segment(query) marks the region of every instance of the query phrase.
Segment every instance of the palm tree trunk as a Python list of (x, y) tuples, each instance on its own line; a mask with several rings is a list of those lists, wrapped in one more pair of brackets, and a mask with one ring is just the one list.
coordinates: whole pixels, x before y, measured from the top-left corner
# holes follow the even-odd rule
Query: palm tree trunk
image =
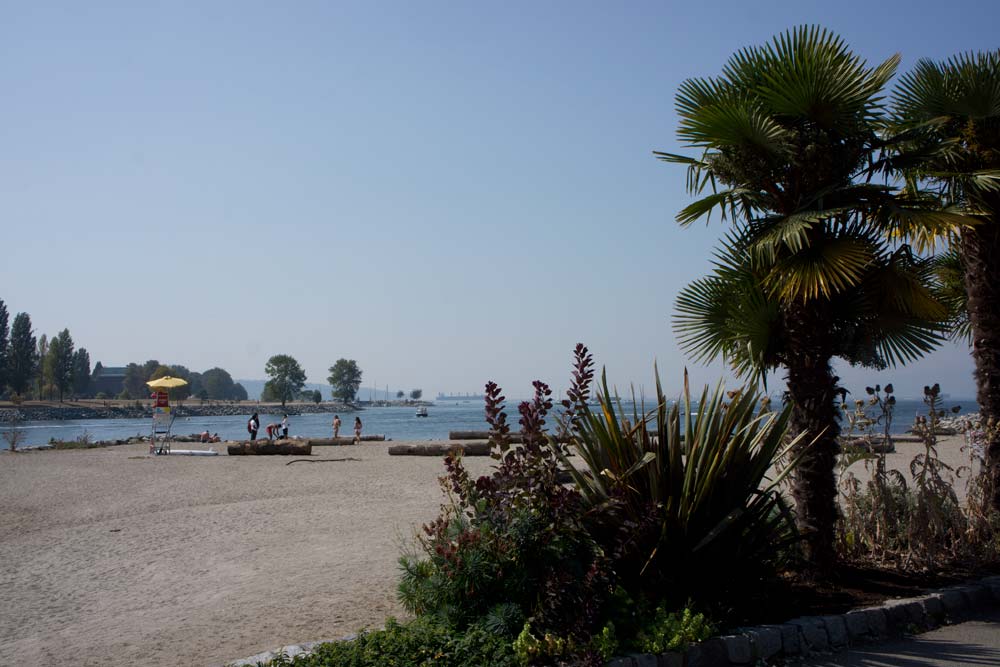
[(993, 507), (1000, 512), (1000, 219), (994, 217), (983, 224), (962, 232), (961, 245), (966, 268), (965, 283), (968, 299), (968, 309), (971, 327), (977, 396), (981, 418), (995, 426), (987, 429), (986, 456), (987, 476)]
[(838, 377), (833, 376), (829, 340), (831, 325), (824, 303), (792, 304), (786, 308), (784, 334), (787, 339), (788, 352), (786, 361), (788, 390), (794, 404), (791, 422), (791, 434), (806, 433), (793, 455), (800, 458), (793, 478), (792, 495), (796, 504), (796, 521), (805, 543), (807, 558), (820, 573), (829, 573), (835, 561), (834, 530), (837, 517), (835, 467), (839, 446), (838, 441), (839, 431), (838, 414), (835, 401)]

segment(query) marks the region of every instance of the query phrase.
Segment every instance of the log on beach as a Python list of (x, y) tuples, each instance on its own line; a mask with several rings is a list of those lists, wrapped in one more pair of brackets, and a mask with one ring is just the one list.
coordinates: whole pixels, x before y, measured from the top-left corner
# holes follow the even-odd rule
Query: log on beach
[(489, 442), (475, 442), (474, 443), (432, 444), (400, 445), (389, 446), (388, 453), (394, 456), (445, 456), (452, 453), (460, 453), (466, 456), (487, 456), (490, 452)]
[[(449, 440), (489, 440), (489, 431), (449, 431)], [(521, 443), (522, 440), (520, 434), (508, 434), (508, 442), (515, 444)], [(569, 438), (565, 436), (556, 436), (548, 433), (546, 437), (552, 437), (558, 442), (568, 442)]]
[(229, 456), (256, 455), (311, 455), (311, 445), (299, 441), (287, 440), (274, 441), (258, 440), (256, 441), (245, 441), (228, 445), (227, 449)]
[[(354, 440), (353, 436), (345, 436), (334, 438), (315, 438), (307, 439), (305, 442), (311, 445), (318, 446), (333, 446), (350, 445), (354, 444)], [(359, 439), (363, 442), (381, 442), (386, 440), (385, 435), (379, 434), (374, 434), (370, 435), (364, 435)]]

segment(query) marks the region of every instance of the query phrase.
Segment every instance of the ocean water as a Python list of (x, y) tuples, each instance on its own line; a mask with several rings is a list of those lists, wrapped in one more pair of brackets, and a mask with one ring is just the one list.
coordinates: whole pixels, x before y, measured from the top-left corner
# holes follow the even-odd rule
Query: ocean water
[[(393, 440), (444, 440), (453, 430), (487, 430), (482, 402), (460, 402), (431, 405), (426, 418), (417, 418), (413, 407), (374, 407), (354, 412), (340, 413), (342, 422), (341, 435), (352, 434), (354, 416), (361, 416), (364, 426), (363, 434), (382, 434)], [(94, 441), (122, 439), (137, 435), (149, 435), (151, 428), (150, 418), (140, 419), (116, 419), (39, 421), (25, 422), (19, 427), (23, 432), (22, 446), (39, 445), (52, 440), (75, 440), (85, 435)], [(203, 432), (218, 433), (222, 440), (247, 438), (246, 425), (250, 413), (241, 416), (177, 417), (172, 430), (175, 435), (189, 435)], [(290, 415), (290, 435), (305, 437), (331, 437), (333, 414)], [(897, 404), (891, 429), (894, 434), (904, 433), (912, 425), (916, 415), (928, 413), (921, 401), (901, 400)], [(979, 410), (974, 401), (944, 401), (944, 408), (960, 404), (963, 414)], [(267, 424), (280, 422), (281, 415), (261, 414), (261, 437)], [(508, 405), (508, 420), (513, 431), (518, 430), (516, 405)], [(0, 439), (0, 450), (8, 447), (6, 440)], [(631, 414), (631, 404), (623, 404), (624, 408)], [(8, 426), (0, 425), (0, 432), (7, 430)]]

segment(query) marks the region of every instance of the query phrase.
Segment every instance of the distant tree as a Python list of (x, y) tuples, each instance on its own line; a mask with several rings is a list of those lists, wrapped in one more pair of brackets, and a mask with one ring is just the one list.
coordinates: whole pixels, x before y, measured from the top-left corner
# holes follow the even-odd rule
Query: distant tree
[(235, 383), (232, 390), (231, 396), (231, 400), (244, 401), (248, 400), (248, 394), (246, 390), (241, 383)]
[(314, 403), (318, 405), (322, 400), (322, 396), (320, 391), (315, 389), (312, 393), (312, 399)]
[(202, 400), (208, 400), (209, 398), (208, 392), (204, 389), (202, 387), (196, 394), (197, 397)]
[(52, 358), (52, 381), (58, 391), (61, 403), (65, 393), (72, 389), (74, 376), (74, 344), (68, 329), (64, 329), (51, 341), (49, 354)]
[(202, 381), (202, 374), (197, 372), (191, 372), (187, 378), (189, 383), (189, 388), (190, 394), (200, 397), (202, 392), (204, 389)]
[(38, 345), (36, 357), (37, 363), (34, 372), (37, 382), (37, 395), (39, 399), (43, 399), (43, 391), (46, 384), (46, 376), (45, 367), (48, 362), (48, 339), (45, 333), (38, 338)]
[(60, 343), (58, 334), (48, 340), (48, 352), (42, 360), (42, 372), (44, 380), (44, 391), (46, 396), (50, 401), (54, 396), (54, 391), (56, 390), (55, 377), (55, 372), (56, 360), (60, 354)]
[(192, 395), (191, 372), (184, 365), (175, 364), (169, 366), (170, 372), (170, 376), (186, 380), (188, 384), (183, 386), (177, 387), (170, 390), (170, 396), (171, 400), (183, 400)]
[(8, 328), (9, 318), (9, 314), (4, 301), (0, 298), (0, 392), (1, 394), (9, 381), (8, 377), (9, 367), (9, 332)]
[(280, 400), (283, 406), (297, 394), (303, 387), (307, 378), (305, 373), (296, 360), (289, 355), (274, 355), (268, 360), (265, 366), (265, 372), (270, 378), (265, 384), (265, 392), (269, 388), (274, 400)]
[(85, 348), (79, 348), (73, 356), (73, 392), (77, 397), (87, 396), (89, 392), (91, 380), (91, 374), (89, 354)]
[(410, 394), (410, 398), (415, 401), (421, 399), (422, 395), (422, 389), (418, 389), (411, 390)]
[(204, 372), (201, 376), (201, 385), (207, 393), (209, 397), (214, 400), (231, 400), (235, 398), (234, 393), (234, 383), (232, 378), (228, 372), (221, 368), (215, 367)]
[(123, 390), (126, 395), (125, 398), (138, 399), (149, 396), (148, 388), (145, 384), (147, 379), (143, 367), (135, 363), (129, 363), (126, 368), (125, 375), (123, 381)]
[(22, 312), (15, 317), (11, 331), (8, 358), (8, 382), (13, 392), (19, 395), (23, 395), (29, 390), (32, 378), (36, 372), (38, 365), (38, 356), (37, 343), (32, 331), (30, 316), (26, 313)]
[(159, 361), (155, 360), (147, 360), (143, 366), (142, 369), (145, 379), (145, 381), (152, 379), (152, 375), (161, 365)]
[(332, 388), (332, 396), (344, 403), (353, 403), (361, 385), (362, 373), (355, 360), (349, 360), (342, 358), (336, 361), (335, 365), (329, 368), (330, 375), (328, 381)]
[(406, 393), (402, 390), (398, 390), (396, 394), (396, 398), (399, 399), (403, 399)]

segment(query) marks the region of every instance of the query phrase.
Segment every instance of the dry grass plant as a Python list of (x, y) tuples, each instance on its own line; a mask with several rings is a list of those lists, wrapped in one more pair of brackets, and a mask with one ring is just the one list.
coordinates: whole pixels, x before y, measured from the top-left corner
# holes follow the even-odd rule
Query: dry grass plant
[[(924, 387), (924, 401), (928, 413), (917, 417), (912, 430), (924, 447), (910, 462), (908, 475), (888, 468), (886, 458), (890, 446), (871, 447), (876, 442), (875, 429), (882, 428), (881, 441), (888, 445), (895, 401), (891, 385), (868, 387), (869, 400), (856, 402), (853, 412), (844, 406), (850, 428), (861, 428), (863, 437), (848, 441), (841, 458), (842, 513), (838, 528), (838, 544), (842, 557), (848, 560), (895, 566), (908, 570), (923, 571), (958, 563), (971, 565), (997, 561), (1000, 556), (1000, 517), (990, 507), (986, 476), (982, 473), (981, 456), (971, 442), (962, 448), (970, 457), (970, 464), (954, 469), (938, 456), (938, 437), (946, 411), (942, 408), (940, 386)], [(871, 480), (863, 482), (847, 468), (863, 460)], [(968, 501), (961, 503), (956, 492), (956, 483), (965, 477)], [(877, 414), (870, 416), (865, 408), (876, 408)]]
[(17, 452), (21, 443), (24, 439), (25, 435), (24, 431), (20, 429), (20, 420), (15, 418), (4, 432), (3, 437), (8, 444), (11, 452)]

